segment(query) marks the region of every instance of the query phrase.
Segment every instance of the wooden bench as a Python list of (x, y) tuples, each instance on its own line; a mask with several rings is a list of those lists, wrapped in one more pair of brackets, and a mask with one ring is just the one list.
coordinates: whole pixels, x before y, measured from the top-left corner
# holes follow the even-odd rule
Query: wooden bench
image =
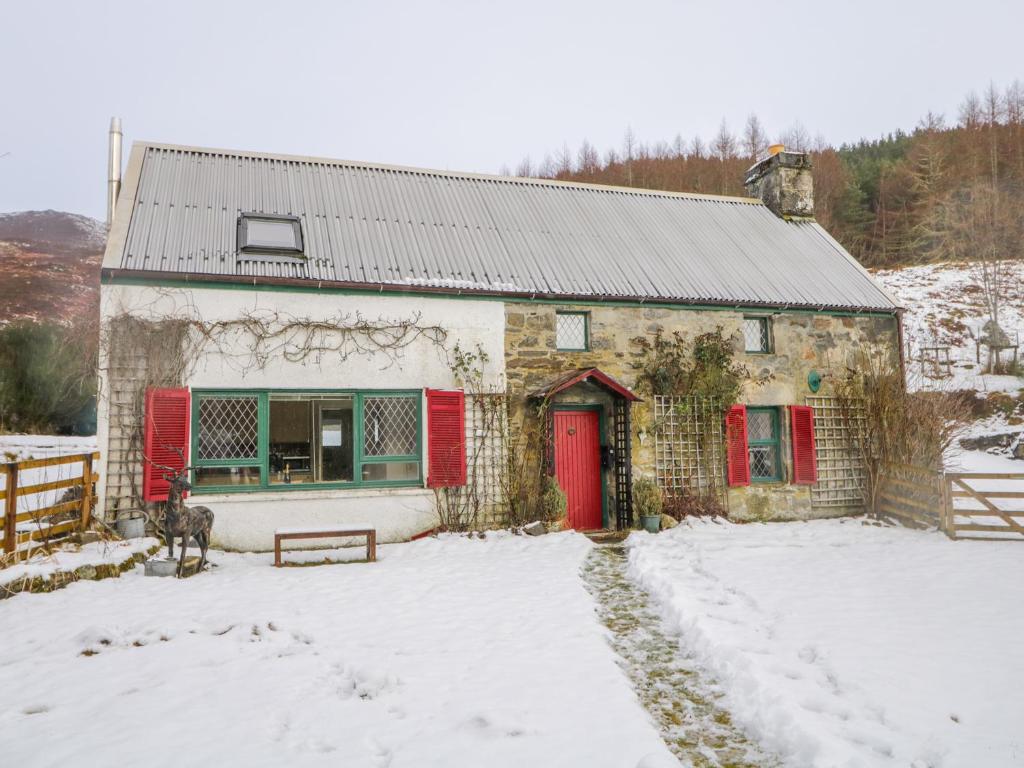
[(350, 524), (330, 525), (303, 527), (291, 527), (279, 528), (275, 530), (274, 548), (275, 554), (275, 567), (282, 567), (282, 560), (281, 541), (286, 540), (322, 538), (334, 538), (354, 536), (366, 536), (367, 562), (374, 562), (376, 558), (376, 531), (373, 526), (365, 523), (352, 523)]

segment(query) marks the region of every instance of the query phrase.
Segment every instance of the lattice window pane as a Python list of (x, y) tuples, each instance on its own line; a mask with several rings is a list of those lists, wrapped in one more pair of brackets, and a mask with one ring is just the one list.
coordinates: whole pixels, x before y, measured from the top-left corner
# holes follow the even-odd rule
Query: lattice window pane
[(557, 313), (556, 318), (556, 345), (558, 349), (567, 350), (587, 350), (587, 317), (585, 313)]
[(749, 410), (748, 413), (748, 440), (753, 441), (772, 440), (777, 437), (773, 432), (774, 420), (770, 412)]
[(367, 397), (364, 401), (363, 413), (364, 435), (364, 455), (369, 457), (392, 456), (408, 456), (417, 454), (417, 403), (414, 397)]
[(744, 318), (743, 325), (743, 330), (745, 345), (746, 352), (768, 352), (770, 348), (769, 323), (768, 318)]
[(199, 401), (199, 412), (198, 459), (208, 460), (221, 459), (254, 459), (258, 457), (258, 401), (256, 397), (219, 398), (215, 397), (202, 397)]
[(755, 478), (769, 479), (775, 477), (777, 463), (775, 446), (751, 446), (750, 451), (750, 460), (751, 476)]

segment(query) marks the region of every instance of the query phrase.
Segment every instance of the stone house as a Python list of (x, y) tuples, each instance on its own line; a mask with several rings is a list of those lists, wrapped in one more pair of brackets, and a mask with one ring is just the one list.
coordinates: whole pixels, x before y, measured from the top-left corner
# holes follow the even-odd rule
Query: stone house
[[(417, 169), (335, 160), (143, 143), (134, 145), (116, 204), (102, 270), (99, 429), (101, 499), (108, 518), (161, 502), (167, 491), (160, 467), (189, 465), (194, 496), (216, 511), (215, 544), (236, 549), (267, 549), (277, 525), (369, 520), (386, 540), (400, 540), (437, 526), (441, 499), (457, 488), (473, 490), (475, 523), (499, 524), (506, 508), (510, 412), (541, 423), (541, 463), (568, 495), (568, 524), (581, 529), (631, 526), (630, 489), (635, 473), (653, 476), (670, 493), (714, 493), (737, 519), (790, 519), (842, 513), (859, 507), (857, 468), (838, 446), (829, 375), (865, 354), (900, 355), (900, 312), (895, 303), (814, 219), (809, 158), (781, 151), (753, 166), (747, 181), (754, 198), (731, 198)], [(752, 376), (733, 405), (637, 391), (637, 339), (677, 333), (688, 339), (719, 331)]]

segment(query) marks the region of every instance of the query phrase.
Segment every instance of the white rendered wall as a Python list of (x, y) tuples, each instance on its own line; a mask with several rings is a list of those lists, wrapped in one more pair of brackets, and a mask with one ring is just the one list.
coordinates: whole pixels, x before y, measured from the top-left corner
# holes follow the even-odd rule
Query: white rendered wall
[[(216, 516), (211, 543), (215, 547), (239, 551), (270, 551), (273, 547), (273, 530), (282, 526), (299, 526), (308, 527), (346, 523), (368, 523), (376, 528), (378, 542), (405, 541), (417, 534), (433, 529), (437, 524), (432, 491), (419, 488), (407, 489), (364, 489), (317, 491), (298, 491), (192, 496), (188, 504), (209, 506)], [(361, 545), (365, 539), (316, 539), (282, 543), (284, 547), (304, 549), (352, 544)]]
[[(275, 355), (263, 365), (255, 364), (249, 354), (253, 339), (241, 335), (221, 341), (220, 351), (209, 346), (185, 381), (190, 388), (303, 389), (403, 389), (450, 388), (457, 386), (447, 354), (457, 345), (466, 352), (485, 352), (484, 386), (504, 389), (504, 307), (502, 302), (412, 295), (339, 294), (209, 288), (168, 288), (104, 285), (101, 291), (101, 316), (104, 322), (125, 312), (151, 321), (167, 318), (200, 318), (205, 322), (236, 320), (250, 313), (272, 313), (317, 321), (346, 316), (370, 321), (403, 322), (415, 320), (418, 327), (439, 326), (447, 332), (444, 349), (428, 338), (420, 338), (394, 353), (352, 354), (343, 360), (338, 353), (294, 363)], [(378, 527), (381, 541), (399, 540), (435, 526), (432, 491), (421, 489), (363, 489), (320, 491), (275, 491), (193, 496), (190, 503), (209, 505), (216, 515), (213, 539), (218, 546), (243, 550), (271, 549), (273, 528), (284, 525), (312, 525), (331, 522), (370, 522)], [(106, 460), (109, 435), (109, 411), (104, 395), (110, 388), (101, 359), (101, 393), (98, 406), (98, 445), (101, 452), (99, 498), (105, 499)]]

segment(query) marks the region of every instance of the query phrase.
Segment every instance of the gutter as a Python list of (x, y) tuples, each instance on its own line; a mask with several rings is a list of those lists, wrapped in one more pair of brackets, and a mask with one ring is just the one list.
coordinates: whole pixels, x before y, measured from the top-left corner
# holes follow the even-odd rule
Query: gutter
[[(477, 296), (483, 298), (532, 301), (541, 300), (569, 303), (618, 302), (657, 305), (681, 305), (697, 308), (704, 307), (720, 309), (769, 309), (783, 311), (798, 309), (794, 305), (763, 302), (738, 303), (732, 300), (638, 297), (604, 294), (572, 294), (530, 291), (506, 291), (482, 288), (455, 288), (398, 283), (312, 280), (267, 276), (245, 276), (218, 274), (197, 275), (192, 273), (124, 269), (104, 267), (101, 271), (101, 284), (112, 285), (121, 279), (130, 282), (143, 282), (160, 285), (166, 282), (185, 282), (201, 288), (202, 284), (308, 289), (335, 291), (420, 294), (438, 296)], [(807, 305), (799, 308), (803, 311), (899, 316), (903, 310), (895, 306), (891, 308), (830, 305)]]

